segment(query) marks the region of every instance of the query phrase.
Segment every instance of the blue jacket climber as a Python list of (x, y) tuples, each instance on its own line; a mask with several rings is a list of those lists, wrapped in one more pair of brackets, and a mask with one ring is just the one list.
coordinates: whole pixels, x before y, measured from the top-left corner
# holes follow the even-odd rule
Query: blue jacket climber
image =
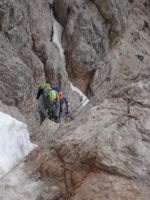
[(70, 104), (67, 97), (63, 95), (62, 90), (60, 87), (56, 86), (57, 87), (52, 87), (53, 90), (57, 91), (58, 96), (60, 103), (60, 109), (59, 116), (64, 113), (66, 117), (69, 117), (71, 111), (70, 106)]

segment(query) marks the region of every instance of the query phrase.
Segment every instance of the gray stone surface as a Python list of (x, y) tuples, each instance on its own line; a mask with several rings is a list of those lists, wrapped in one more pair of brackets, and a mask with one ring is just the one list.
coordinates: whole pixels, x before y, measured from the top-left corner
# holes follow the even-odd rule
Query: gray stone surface
[[(150, 160), (150, 106), (149, 101), (150, 97), (149, 82), (149, 28), (144, 26), (144, 21), (149, 22), (148, 14), (150, 10), (144, 5), (144, 1), (134, 1), (134, 6), (129, 15), (127, 25), (127, 29), (122, 38), (120, 38), (118, 43), (108, 54), (108, 63), (98, 60), (100, 68), (95, 72), (95, 79), (92, 83), (94, 88), (100, 84), (96, 91), (95, 96), (90, 98), (91, 102), (83, 108), (76, 111), (74, 121), (67, 123), (63, 123), (58, 129), (54, 129), (54, 123), (51, 127), (51, 132), (46, 130), (49, 126), (44, 123), (42, 129), (38, 136), (40, 145), (45, 147), (41, 152), (34, 152), (31, 159), (36, 158), (33, 163), (34, 169), (36, 164), (38, 172), (39, 168), (41, 173), (45, 177), (49, 175), (49, 182), (52, 184), (55, 179), (64, 199), (79, 200), (87, 199), (104, 200), (112, 199), (143, 200), (149, 200), (150, 196), (149, 190), (150, 176), (149, 178)], [(41, 159), (45, 156), (48, 161), (46, 163)], [(128, 97), (131, 101), (128, 107), (127, 103)], [(107, 80), (104, 78), (109, 75)], [(82, 3), (78, 1), (75, 3)], [(42, 142), (42, 136), (44, 137)]]
[(120, 0), (100, 0), (93, 0), (93, 1), (98, 8), (100, 12), (107, 21), (109, 27), (109, 31), (110, 43), (112, 43), (114, 44), (119, 35), (125, 31), (126, 19), (126, 18), (128, 14), (128, 6), (129, 2), (128, 1)]
[(0, 67), (0, 80), (1, 84), (0, 85), (0, 96), (3, 103), (17, 106), (28, 99), (30, 96), (33, 89), (33, 78), (31, 69), (27, 67), (17, 55), (17, 54), (14, 50), (9, 42), (9, 41), (1, 32), (0, 37), (0, 52), (1, 50), (0, 59), (1, 60)]
[(0, 16), (2, 16), (0, 22), (0, 53), (1, 51), (0, 60), (0, 74), (1, 72), (0, 81), (0, 99), (6, 104), (18, 106), (23, 112), (30, 120), (27, 124), (32, 124), (33, 120), (37, 114), (36, 105), (35, 106), (36, 99), (35, 99), (37, 90), (40, 83), (46, 80), (50, 81), (55, 85), (60, 84), (65, 91), (65, 93), (71, 97), (70, 101), (75, 102), (73, 97), (72, 99), (73, 94), (70, 89), (70, 86), (67, 73), (65, 67), (65, 63), (62, 61), (58, 47), (52, 42), (53, 28), (53, 17), (47, 0), (41, 1), (14, 1), (4, 0), (0, 2)]
[[(77, 1), (68, 1), (64, 0), (60, 2), (60, 0), (54, 1), (55, 14), (59, 22), (63, 25), (64, 29), (63, 40), (63, 44), (65, 51), (67, 66), (67, 70), (70, 76), (81, 89), (85, 92), (89, 89), (89, 85), (93, 89), (91, 82), (91, 76), (93, 82), (98, 81), (97, 76), (93, 77), (97, 68), (101, 67), (100, 63), (102, 60), (105, 64), (108, 60), (107, 54), (113, 44), (114, 45), (120, 36), (125, 30), (126, 20), (128, 13), (128, 1), (121, 0), (115, 1), (113, 0), (109, 1), (97, 0), (87, 1), (83, 0)], [(84, 83), (80, 80), (84, 78)], [(64, 12), (60, 12), (61, 9)]]
[(20, 110), (13, 106), (8, 106), (4, 104), (0, 101), (0, 112), (3, 112), (17, 119), (18, 120), (23, 122), (26, 123), (26, 120), (24, 116), (21, 112)]
[[(3, 105), (7, 104), (19, 107), (26, 118), (33, 139), (39, 146), (27, 159), (26, 169), (31, 171), (33, 175), (44, 180), (51, 192), (52, 198), (61, 199), (81, 200), (85, 199), (120, 200), (124, 199), (131, 200), (150, 200), (150, 195), (149, 191), (150, 175), (150, 105), (149, 101), (150, 97), (149, 38), (149, 2), (144, 0), (133, 0), (132, 7), (128, 15), (128, 0), (93, 0), (89, 1), (83, 0), (55, 0), (51, 5), (54, 9), (54, 13), (59, 22), (63, 25), (64, 29), (62, 41), (65, 52), (67, 67), (62, 60), (58, 47), (52, 41), (53, 30), (52, 25), (52, 14), (46, 0), (40, 1), (10, 1), (2, 0), (0, 4), (0, 95), (1, 101), (0, 110), (20, 118), (21, 114), (17, 109)], [(44, 123), (39, 128), (35, 96), (38, 84), (46, 79), (55, 84), (60, 83), (66, 93), (70, 98), (72, 105), (78, 104), (70, 88), (68, 77), (84, 91), (88, 93), (89, 87), (94, 95), (87, 106), (76, 110), (73, 121), (63, 122), (59, 125), (46, 119)], [(47, 199), (51, 197), (43, 193), (38, 198)], [(132, 101), (127, 104), (128, 98)]]

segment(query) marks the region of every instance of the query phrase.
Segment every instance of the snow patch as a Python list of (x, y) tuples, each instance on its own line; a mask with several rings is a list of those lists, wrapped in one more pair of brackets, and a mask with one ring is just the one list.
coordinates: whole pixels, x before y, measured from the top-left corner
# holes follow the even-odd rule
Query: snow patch
[(20, 165), (11, 172), (11, 174), (8, 174), (6, 178), (0, 181), (0, 200), (30, 200), (28, 199), (36, 200), (40, 193), (43, 189), (44, 186), (42, 182), (41, 181), (37, 181), (30, 179), (29, 179), (28, 175), (24, 172), (24, 168), (25, 168), (24, 164), (22, 164)]
[(14, 166), (18, 163), (32, 150), (37, 146), (35, 145), (30, 142), (29, 135), (27, 129), (27, 125), (17, 120), (9, 115), (2, 112), (0, 112), (0, 178), (10, 171)]
[(84, 95), (80, 89), (76, 87), (70, 82), (70, 84), (72, 91), (74, 91), (78, 93), (81, 97), (82, 100), (81, 103), (84, 107), (89, 101), (89, 99)]
[(62, 47), (61, 42), (62, 35), (63, 31), (63, 27), (57, 22), (53, 14), (53, 31), (54, 33), (53, 34), (52, 41), (56, 44), (59, 49), (61, 57), (63, 60), (64, 61), (65, 61), (64, 50)]
[[(61, 57), (64, 63), (67, 63), (65, 62), (64, 49), (62, 48), (61, 41), (63, 31), (63, 27), (57, 22), (53, 14), (53, 33), (54, 31), (52, 40), (55, 44), (56, 42), (56, 44), (59, 49)], [(89, 101), (89, 99), (76, 87), (72, 85), (74, 84), (70, 83), (71, 87), (72, 90), (77, 92), (81, 97), (82, 99), (81, 103), (84, 107)]]

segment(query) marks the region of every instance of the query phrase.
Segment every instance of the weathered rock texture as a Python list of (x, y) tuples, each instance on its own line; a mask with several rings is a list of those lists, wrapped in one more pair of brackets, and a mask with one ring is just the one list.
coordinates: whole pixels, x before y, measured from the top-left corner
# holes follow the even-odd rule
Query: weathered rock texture
[[(24, 0), (18, 1), (2, 0), (0, 3), (0, 68), (0, 97), (3, 103), (19, 107), (30, 120), (29, 125), (34, 124), (32, 120), (34, 119), (37, 112), (35, 105), (35, 98), (39, 82), (46, 80), (50, 82), (54, 85), (58, 84), (62, 86), (66, 91), (70, 90), (70, 84), (68, 87), (68, 76), (65, 69), (65, 65), (62, 59), (58, 48), (55, 43), (52, 42), (53, 30), (53, 16), (47, 0), (41, 1), (28, 1)], [(70, 92), (69, 92), (71, 97), (71, 90)]]
[[(58, 20), (64, 27), (64, 32), (63, 41), (65, 52), (67, 65), (67, 69), (70, 76), (74, 81), (84, 92), (88, 92), (90, 87), (93, 89), (90, 84), (94, 74), (100, 73), (96, 71), (103, 67), (102, 60), (105, 64), (108, 59), (107, 55), (110, 48), (114, 44), (115, 44), (119, 36), (124, 32), (126, 24), (126, 18), (128, 14), (128, 0), (117, 0), (119, 1), (111, 0), (104, 1), (102, 0), (93, 0), (89, 1), (85, 0), (76, 1), (58, 0), (54, 0), (54, 6), (55, 14)], [(106, 66), (104, 71), (108, 71), (108, 67)], [(95, 79), (98, 77), (95, 75)]]
[(26, 121), (25, 117), (21, 114), (20, 110), (15, 107), (11, 106), (8, 106), (4, 104), (0, 101), (0, 112), (3, 112), (10, 115), (18, 120), (23, 122), (26, 123)]
[[(50, 1), (57, 19), (64, 26), (63, 39), (63, 46), (65, 50), (67, 73), (58, 48), (52, 41), (53, 28), (52, 13), (49, 8), (47, 0), (39, 1), (20, 1), (0, 1), (0, 52), (0, 97), (4, 103), (17, 106), (23, 110), (32, 129), (31, 138), (40, 145), (27, 159), (26, 168), (31, 170), (35, 176), (45, 182), (52, 191), (52, 196), (40, 196), (39, 199), (81, 200), (86, 199), (101, 200), (150, 200), (150, 195), (150, 119), (150, 77), (149, 56), (150, 40), (149, 1), (105, 0), (93, 0), (89, 1), (83, 0), (58, 0)], [(75, 118), (73, 122), (64, 123), (60, 126), (47, 120), (37, 129), (36, 111), (34, 91), (37, 83), (45, 78), (54, 84), (58, 83), (67, 88), (68, 75), (84, 91), (92, 93), (94, 96), (90, 98), (91, 102), (83, 108), (78, 110), (73, 114)], [(7, 108), (1, 102), (0, 107), (7, 112)], [(132, 5), (129, 11), (127, 7)]]
[[(42, 178), (51, 184), (55, 181), (55, 185), (61, 190), (62, 199), (81, 200), (85, 199), (102, 200), (122, 199), (133, 200), (149, 200), (150, 196), (149, 187), (150, 189), (150, 179), (149, 175), (150, 171), (150, 106), (149, 101), (150, 97), (149, 50), (149, 9), (148, 4), (144, 1), (135, 1), (132, 9), (129, 15), (127, 25), (127, 29), (117, 45), (109, 52), (110, 65), (112, 69), (112, 73), (103, 81), (88, 105), (75, 113), (75, 120), (67, 124), (62, 124), (58, 129), (46, 121), (41, 128), (42, 134), (37, 135), (36, 140), (39, 140), (40, 146), (29, 158), (29, 162), (31, 166), (36, 172), (40, 172)], [(43, 156), (47, 161), (43, 161)], [(108, 64), (103, 64), (104, 67)], [(32, 165), (33, 158), (35, 159)]]
[[(36, 14), (39, 5), (34, 4), (34, 7), (32, 1), (29, 2), (25, 1), (0, 1), (0, 11), (1, 15), (0, 26), (1, 27), (0, 34), (0, 49), (1, 53), (0, 64), (0, 74), (1, 72), (0, 81), (0, 96), (3, 103), (11, 105), (20, 107), (22, 111), (25, 111), (25, 113), (29, 113), (26, 109), (29, 107), (30, 112), (33, 112), (32, 108), (35, 103), (34, 96), (35, 87), (35, 83), (44, 80), (43, 65), (39, 59), (32, 50), (32, 32), (37, 31), (38, 23), (41, 24), (37, 19)], [(33, 5), (34, 9), (30, 9)], [(35, 18), (34, 22), (31, 20)], [(32, 13), (32, 18), (30, 17)]]

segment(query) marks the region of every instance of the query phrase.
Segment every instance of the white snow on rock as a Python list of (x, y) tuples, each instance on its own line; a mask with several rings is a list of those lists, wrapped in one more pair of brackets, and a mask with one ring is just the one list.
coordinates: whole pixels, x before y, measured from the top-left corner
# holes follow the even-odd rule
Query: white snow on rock
[[(53, 33), (54, 31), (52, 41), (56, 44), (59, 49), (61, 57), (64, 63), (66, 63), (65, 59), (64, 50), (62, 47), (61, 42), (62, 35), (63, 31), (63, 27), (57, 22), (53, 14)], [(84, 107), (89, 101), (89, 99), (80, 91), (82, 90), (80, 90), (71, 83), (70, 82), (71, 88), (72, 90), (76, 92), (80, 95), (82, 99), (81, 103)]]
[(78, 93), (81, 97), (82, 100), (81, 103), (84, 107), (89, 101), (89, 99), (84, 95), (80, 89), (76, 87), (70, 82), (70, 84), (72, 91), (74, 91)]
[(29, 135), (27, 129), (27, 125), (17, 120), (9, 115), (2, 112), (0, 112), (0, 178), (4, 176), (7, 173), (18, 163), (22, 160), (23, 160), (26, 155), (29, 155), (27, 154), (37, 146), (35, 145), (30, 142)]
[(63, 29), (63, 28), (56, 20), (53, 14), (53, 36), (52, 41), (56, 44), (59, 49), (61, 57), (63, 60), (64, 61), (65, 61), (64, 50), (62, 47), (61, 42), (62, 35)]
[(29, 199), (33, 200), (37, 200), (41, 192), (43, 192), (43, 191), (45, 187), (43, 182), (39, 181), (29, 178), (29, 176), (24, 170), (25, 168), (24, 163), (21, 163), (20, 165), (8, 174), (5, 178), (0, 181), (0, 200), (29, 200)]

